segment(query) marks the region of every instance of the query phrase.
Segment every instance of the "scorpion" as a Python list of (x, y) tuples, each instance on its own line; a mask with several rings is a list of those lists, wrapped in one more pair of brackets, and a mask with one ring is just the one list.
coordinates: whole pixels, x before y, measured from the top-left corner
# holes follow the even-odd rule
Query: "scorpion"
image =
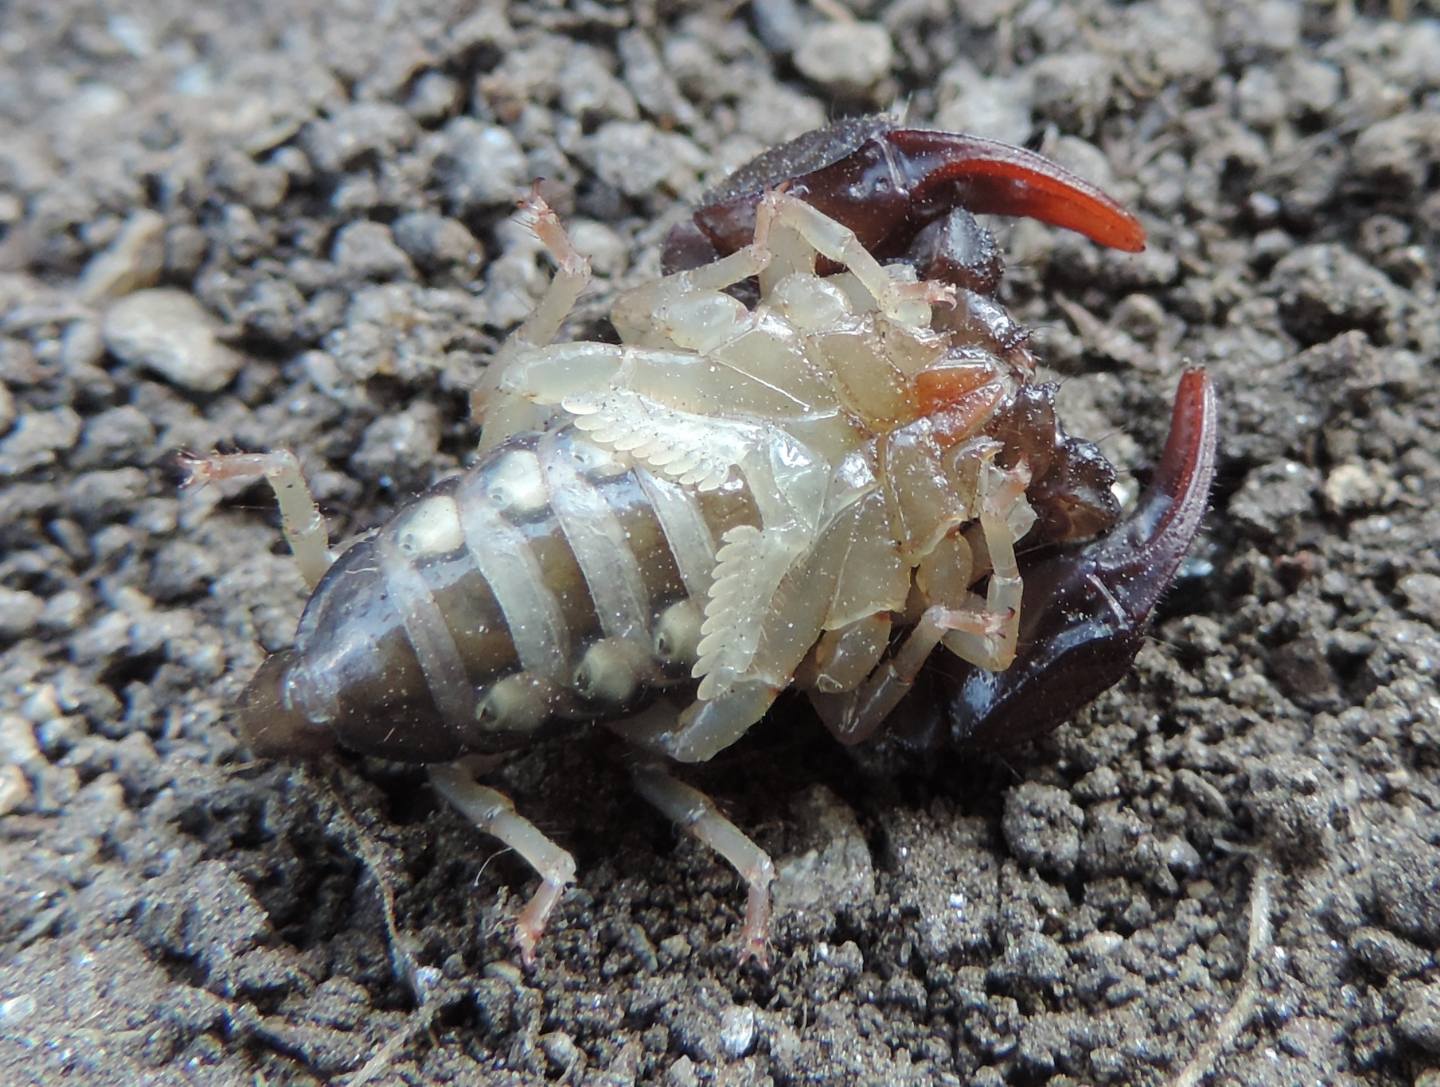
[(515, 941), (526, 965), (576, 869), (573, 859), (479, 777), (504, 753), (601, 723), (633, 745), (632, 774), (640, 795), (731, 864), (749, 887), (739, 957), (766, 963), (773, 863), (707, 796), (675, 775), (671, 765), (706, 761), (741, 739), (788, 686), (805, 691), (823, 724), (845, 745), (872, 738), (940, 648), (960, 662), (934, 742), (1010, 741), (1059, 723), (1129, 670), (1158, 597), (1172, 581), (1205, 511), (1217, 444), (1215, 394), (1203, 369), (1182, 375), (1165, 448), (1150, 487), (1122, 520), (1111, 466), (1092, 443), (1069, 436), (1055, 418), (1055, 385), (1038, 382), (1027, 335), (996, 300), (1004, 259), (977, 213), (1032, 217), (1126, 252), (1144, 248), (1142, 224), (1103, 192), (1035, 153), (994, 141), (869, 118), (840, 122), (765, 153), (724, 181), (664, 242), (662, 279), (619, 293), (609, 317), (620, 342), (555, 342), (591, 273), (536, 187), (520, 211), (558, 267), (536, 307), (498, 351), (471, 400), (481, 430), (476, 463), (438, 484), (337, 556), (292, 452), (220, 454), (190, 460), (190, 480), (267, 479), (277, 495), (284, 534), (311, 590), (292, 645), (267, 657), (239, 700), (239, 730), (257, 756), (316, 756), (334, 748), (427, 765), (432, 785), (479, 828), (523, 856), (541, 880), (516, 920)]

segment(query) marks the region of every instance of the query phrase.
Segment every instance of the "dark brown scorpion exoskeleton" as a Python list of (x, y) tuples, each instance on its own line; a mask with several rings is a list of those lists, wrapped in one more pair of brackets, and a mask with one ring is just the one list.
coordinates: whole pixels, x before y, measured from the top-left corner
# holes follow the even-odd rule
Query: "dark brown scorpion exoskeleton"
[(550, 912), (574, 876), (574, 861), (474, 775), (492, 755), (600, 723), (636, 745), (635, 778), (641, 794), (732, 863), (750, 887), (741, 954), (764, 958), (772, 863), (709, 799), (668, 773), (665, 762), (705, 761), (743, 736), (787, 686), (805, 691), (836, 738), (853, 745), (875, 734), (941, 646), (963, 666), (936, 738), (996, 740), (1030, 735), (1061, 720), (1128, 670), (1148, 617), (1197, 531), (1214, 467), (1215, 397), (1203, 370), (1182, 377), (1168, 443), (1152, 486), (1123, 521), (1111, 492), (1115, 472), (1091, 443), (1067, 435), (1054, 416), (1055, 386), (1037, 382), (1026, 336), (995, 300), (1003, 260), (975, 212), (1033, 217), (1127, 251), (1143, 248), (1140, 223), (1101, 192), (1033, 153), (991, 141), (868, 119), (841, 123), (764, 154), (721, 186), (665, 243), (666, 278), (620, 294), (610, 314), (620, 343), (553, 343), (590, 271), (537, 193), (521, 209), (560, 267), (545, 296), (492, 362), (474, 403), (483, 423), (480, 459), (337, 556), (290, 453), (223, 455), (192, 462), (195, 480), (265, 476), (276, 487), (287, 537), (313, 590), (292, 647), (270, 656), (246, 689), (241, 728), (258, 755), (313, 754), (338, 745), (366, 754), (430, 764), (434, 785), (478, 825), (526, 857), (542, 880), (517, 922), (521, 954), (529, 961)]

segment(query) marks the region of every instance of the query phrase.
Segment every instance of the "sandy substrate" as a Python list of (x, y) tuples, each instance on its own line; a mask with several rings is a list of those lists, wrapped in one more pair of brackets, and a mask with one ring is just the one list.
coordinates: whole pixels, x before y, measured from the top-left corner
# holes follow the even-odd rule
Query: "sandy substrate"
[[(1440, 213), (1440, 23), (1323, 3), (854, 3), (855, 23), (788, 0), (722, 5), (363, 3), (14, 0), (0, 12), (0, 1039), (0, 1083), (108, 1084), (404, 1083), (951, 1084), (1440, 1084), (1440, 513), (1440, 335), (1435, 286)], [(731, 871), (638, 802), (603, 736), (536, 752), (507, 766), (499, 781), (581, 864), (531, 974), (513, 965), (508, 924), (534, 877), (437, 801), (417, 769), (353, 761), (310, 769), (252, 761), (235, 738), (229, 707), (265, 652), (288, 643), (304, 597), (264, 489), (176, 493), (175, 450), (288, 446), (299, 454), (340, 539), (368, 527), (468, 456), (465, 392), (550, 274), (535, 242), (507, 218), (531, 179), (543, 175), (598, 276), (572, 327), (593, 335), (615, 290), (654, 275), (659, 237), (703, 187), (758, 151), (826, 121), (899, 103), (918, 121), (1036, 145), (1137, 208), (1152, 234), (1145, 255), (1116, 254), (1035, 223), (998, 226), (1011, 265), (1005, 295), (1064, 384), (1065, 418), (1138, 483), (1158, 453), (1179, 371), (1201, 362), (1216, 378), (1225, 411), (1215, 507), (1131, 677), (1046, 741), (998, 757), (961, 752), (925, 766), (839, 750), (798, 702), (693, 776), (781, 865), (772, 970), (734, 965), (743, 892)]]

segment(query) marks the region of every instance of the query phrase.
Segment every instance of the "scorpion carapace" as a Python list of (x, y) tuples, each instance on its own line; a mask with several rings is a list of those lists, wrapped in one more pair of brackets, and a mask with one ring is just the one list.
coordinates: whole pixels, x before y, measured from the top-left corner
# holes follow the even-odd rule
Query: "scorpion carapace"
[(1138, 512), (1119, 526), (1112, 469), (1092, 444), (1066, 434), (1054, 415), (1054, 386), (1037, 383), (1025, 335), (992, 297), (1001, 267), (993, 240), (966, 209), (1038, 216), (1125, 249), (1141, 246), (1140, 225), (1105, 196), (1031, 153), (981, 140), (869, 121), (845, 123), (772, 152), (747, 168), (666, 247), (673, 273), (619, 295), (610, 315), (620, 342), (554, 342), (590, 271), (537, 191), (521, 207), (559, 267), (541, 302), (498, 353), (473, 401), (483, 424), (478, 463), (424, 495), (332, 562), (324, 527), (290, 454), (250, 454), (195, 461), (195, 479), (267, 476), (279, 496), (285, 532), (313, 589), (292, 647), (269, 658), (248, 687), (241, 728), (257, 753), (310, 754), (334, 743), (368, 754), (430, 763), (433, 784), (475, 822), (527, 858), (542, 879), (516, 926), (526, 960), (574, 871), (573, 861), (473, 773), (492, 754), (599, 723), (636, 745), (635, 780), (643, 796), (727, 859), (750, 885), (741, 954), (765, 956), (772, 863), (712, 802), (670, 774), (663, 761), (704, 761), (736, 741), (789, 685), (807, 692), (826, 726), (846, 744), (874, 735), (939, 647), (997, 683), (960, 731), (990, 733), (1043, 717), (1047, 689), (1055, 687), (1067, 711), (1095, 692), (1073, 676), (1072, 637), (1081, 630), (1107, 684), (1129, 665), (1140, 628), (1197, 526), (1214, 453), (1213, 401), (1202, 373), (1186, 376), (1160, 478)]

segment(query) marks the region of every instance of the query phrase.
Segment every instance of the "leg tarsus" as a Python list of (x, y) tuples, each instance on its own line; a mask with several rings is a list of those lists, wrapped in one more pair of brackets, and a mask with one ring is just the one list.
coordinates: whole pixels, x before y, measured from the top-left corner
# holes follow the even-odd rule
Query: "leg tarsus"
[(552, 341), (591, 278), (591, 263), (575, 247), (559, 218), (540, 195), (537, 182), (530, 195), (519, 203), (519, 220), (535, 234), (557, 265), (556, 273), (537, 306), (514, 333), (521, 341), (534, 346), (544, 346)]
[(771, 885), (775, 876), (774, 866), (769, 856), (718, 810), (714, 802), (702, 792), (680, 781), (656, 763), (642, 762), (635, 765), (632, 772), (637, 790), (645, 799), (684, 830), (715, 851), (737, 871), (748, 887), (746, 914), (741, 936), (740, 963), (753, 958), (761, 967), (769, 967), (768, 942), (771, 908)]
[[(500, 384), (516, 351), (522, 346), (539, 347), (551, 343), (591, 279), (591, 264), (574, 246), (557, 215), (539, 194), (538, 181), (527, 198), (519, 202), (518, 220), (535, 234), (557, 265), (557, 269), (539, 302), (493, 358), (470, 397), (471, 417), (477, 424), (489, 420), (490, 426), (482, 437), (482, 447), (493, 443), (489, 432), (496, 430), (508, 434), (536, 415), (530, 406), (499, 394)], [(511, 419), (502, 422), (497, 417), (508, 410)]]
[(472, 771), (473, 763), (463, 760), (430, 767), (429, 775), (436, 790), (473, 822), (478, 829), (496, 838), (522, 856), (541, 877), (541, 883), (516, 920), (516, 942), (526, 968), (534, 966), (535, 948), (544, 931), (547, 919), (566, 889), (575, 879), (575, 863), (572, 857), (516, 812), (512, 802), (502, 793), (475, 780)]
[(283, 532), (308, 587), (313, 590), (335, 558), (329, 549), (328, 530), (295, 456), (288, 449), (264, 453), (218, 454), (202, 457), (186, 454), (179, 461), (186, 474), (183, 487), (198, 487), (208, 483), (229, 480), (267, 480), (276, 496), (281, 515)]

